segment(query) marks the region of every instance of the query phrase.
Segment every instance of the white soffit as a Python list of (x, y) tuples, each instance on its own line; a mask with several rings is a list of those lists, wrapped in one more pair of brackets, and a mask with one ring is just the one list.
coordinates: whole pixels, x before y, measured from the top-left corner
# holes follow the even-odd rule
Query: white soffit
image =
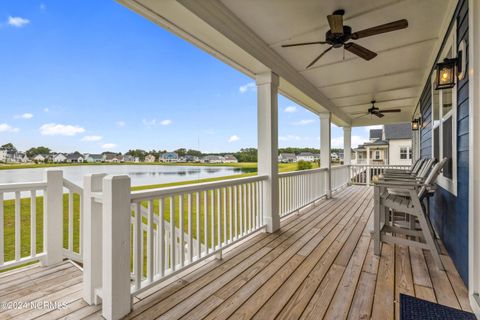
[[(430, 69), (456, 2), (452, 0), (243, 0), (117, 0), (138, 13), (208, 52), (250, 76), (271, 69), (281, 76), (280, 89), (286, 96), (314, 112), (333, 111), (332, 121), (338, 125), (366, 125), (409, 121)], [(326, 16), (339, 8), (345, 9), (344, 24), (351, 26), (354, 31), (401, 19), (407, 19), (410, 26), (406, 29), (354, 41), (379, 54), (369, 62), (341, 49), (333, 49), (308, 71), (304, 67), (326, 48), (322, 45), (282, 48), (281, 44), (323, 40), (328, 27)], [(402, 112), (398, 114), (389, 114), (381, 119), (369, 116), (354, 120), (359, 112), (366, 111), (372, 98), (377, 99), (380, 109), (401, 108)]]

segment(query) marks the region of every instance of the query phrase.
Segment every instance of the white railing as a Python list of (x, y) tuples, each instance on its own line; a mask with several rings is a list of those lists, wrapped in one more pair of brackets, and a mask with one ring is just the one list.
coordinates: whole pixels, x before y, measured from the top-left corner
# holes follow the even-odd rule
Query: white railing
[[(23, 183), (0, 184), (0, 270), (6, 269), (31, 262), (40, 260), (43, 264), (48, 265), (61, 261), (64, 256), (81, 262), (81, 248), (80, 244), (81, 226), (81, 209), (78, 205), (82, 196), (82, 189), (69, 181), (64, 179), (61, 171), (55, 170), (46, 170), (44, 181)], [(65, 244), (66, 249), (63, 249), (63, 238), (65, 234), (68, 240)], [(64, 186), (68, 193), (64, 196)], [(68, 227), (64, 230), (64, 222)], [(63, 208), (67, 209), (65, 214)]]
[(340, 166), (332, 166), (331, 169), (331, 187), (332, 191), (335, 191), (344, 187), (347, 186), (350, 181), (350, 166), (348, 165), (342, 165)]
[[(157, 281), (172, 275), (186, 267), (213, 255), (218, 254), (227, 246), (264, 227), (262, 211), (262, 184), (266, 177), (262, 176), (253, 177), (202, 184), (135, 192), (131, 193), (131, 202), (133, 211), (132, 228), (133, 249), (132, 253), (133, 267), (132, 274), (134, 281), (132, 292), (136, 294), (148, 288)], [(142, 214), (144, 210), (148, 211), (146, 217)]]
[(280, 216), (283, 217), (304, 207), (324, 196), (327, 194), (327, 190), (328, 168), (320, 168), (322, 169), (317, 169), (280, 173), (279, 176), (279, 206)]
[(351, 184), (362, 185), (371, 185), (371, 179), (375, 176), (384, 173), (385, 170), (390, 169), (396, 169), (405, 170), (411, 167), (408, 165), (350, 165), (350, 178)]

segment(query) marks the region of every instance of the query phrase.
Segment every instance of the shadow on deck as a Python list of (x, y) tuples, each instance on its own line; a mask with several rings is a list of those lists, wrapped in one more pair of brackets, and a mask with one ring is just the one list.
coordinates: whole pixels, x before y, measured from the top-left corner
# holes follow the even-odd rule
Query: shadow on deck
[[(258, 233), (223, 253), (223, 260), (209, 260), (135, 297), (132, 313), (127, 318), (150, 319), (160, 317), (164, 319), (223, 319), (227, 318), (288, 319), (370, 319), (399, 319), (398, 294), (403, 293), (464, 310), (470, 310), (467, 290), (444, 249), (442, 256), (446, 271), (441, 271), (434, 265), (430, 253), (420, 249), (383, 244), (381, 258), (373, 255), (373, 242), (370, 235), (373, 216), (372, 188), (353, 186), (337, 192), (332, 199), (322, 200), (314, 207), (299, 214), (295, 214), (282, 221), (282, 228), (274, 234)], [(39, 317), (43, 319), (57, 319), (68, 315), (68, 319), (101, 318), (101, 309), (97, 306), (88, 306), (82, 299), (81, 271), (68, 261), (57, 266), (48, 268), (32, 266), (0, 275), (0, 302), (17, 301), (67, 302), (65, 309), (25, 309), (0, 310), (0, 318), (12, 318), (27, 319)]]

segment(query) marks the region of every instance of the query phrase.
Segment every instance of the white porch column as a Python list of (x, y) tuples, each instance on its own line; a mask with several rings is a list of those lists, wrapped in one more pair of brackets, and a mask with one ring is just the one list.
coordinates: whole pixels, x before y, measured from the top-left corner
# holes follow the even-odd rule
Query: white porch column
[(327, 180), (326, 183), (327, 197), (331, 197), (331, 158), (330, 160), (331, 154), (331, 113), (319, 113), (320, 123), (320, 143), (321, 141), (320, 150), (320, 164), (321, 168), (328, 168)]
[(82, 205), (84, 209), (82, 244), (83, 252), (83, 296), (85, 301), (89, 304), (96, 304), (100, 303), (96, 295), (96, 289), (101, 288), (102, 284), (102, 204), (93, 200), (93, 192), (102, 192), (102, 181), (106, 174), (91, 174), (84, 177), (84, 184), (83, 201)]
[(127, 315), (131, 310), (132, 300), (131, 296), (130, 273), (130, 238), (131, 206), (130, 201), (131, 189), (131, 182), (129, 176), (115, 176), (109, 175), (103, 179), (103, 193), (102, 228), (103, 232), (102, 251), (103, 262), (102, 269), (102, 315), (106, 320), (120, 319)]
[(59, 170), (53, 170), (47, 169), (45, 172), (45, 177), (47, 184), (44, 200), (45, 202), (44, 244), (44, 248), (46, 249), (47, 256), (42, 259), (42, 264), (47, 266), (61, 262), (63, 259), (63, 171)]
[(258, 174), (268, 176), (268, 180), (263, 183), (263, 204), (264, 222), (267, 227), (267, 232), (274, 232), (280, 228), (279, 201), (278, 168), (278, 92), (279, 78), (273, 71), (256, 75), (257, 91), (258, 125)]
[(351, 134), (352, 128), (350, 127), (343, 127), (344, 141), (344, 165), (350, 165), (351, 163)]
[(469, 154), (469, 240), (469, 295), (471, 307), (478, 318), (480, 315), (480, 220), (480, 116), (480, 30), (480, 3), (476, 0), (469, 0), (469, 5), (468, 9), (469, 15), (468, 19), (469, 23), (469, 53), (468, 51), (469, 63), (468, 73), (469, 81), (469, 145), (470, 149)]

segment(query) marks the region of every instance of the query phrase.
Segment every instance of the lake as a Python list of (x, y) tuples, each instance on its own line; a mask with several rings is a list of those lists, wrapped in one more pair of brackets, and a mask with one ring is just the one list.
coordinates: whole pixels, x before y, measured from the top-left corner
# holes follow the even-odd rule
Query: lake
[[(168, 183), (220, 177), (244, 173), (250, 171), (241, 168), (227, 167), (191, 166), (135, 165), (84, 165), (86, 166), (57, 167), (62, 170), (65, 178), (78, 185), (83, 187), (83, 176), (95, 173), (102, 173), (120, 175), (126, 175), (131, 176), (132, 186), (137, 186)], [(43, 176), (46, 168), (34, 168), (31, 169), (0, 170), (0, 184), (7, 183), (30, 182), (36, 182), (43, 181)]]

